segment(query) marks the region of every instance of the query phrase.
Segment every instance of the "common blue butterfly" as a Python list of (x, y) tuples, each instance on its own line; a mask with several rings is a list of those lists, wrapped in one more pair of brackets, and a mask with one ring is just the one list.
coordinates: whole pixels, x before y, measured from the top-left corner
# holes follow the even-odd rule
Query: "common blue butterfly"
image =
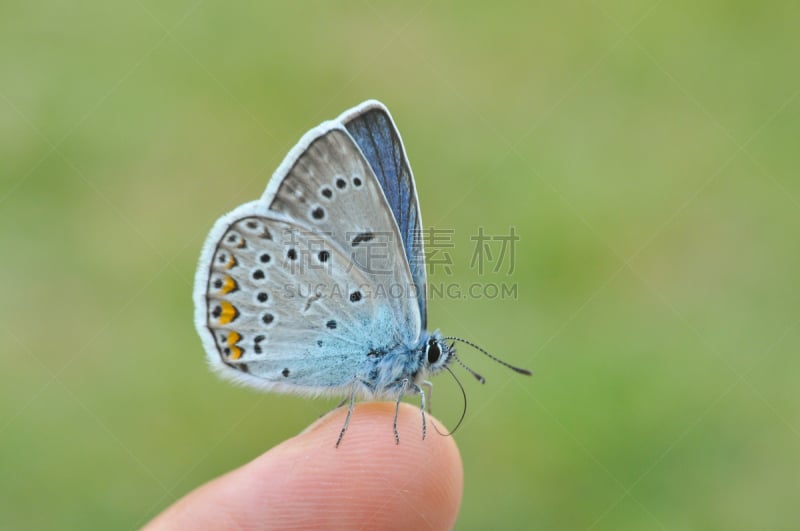
[[(277, 169), (260, 199), (241, 205), (215, 222), (203, 246), (194, 284), (195, 324), (212, 367), (227, 379), (270, 391), (350, 397), (348, 413), (336, 446), (345, 433), (356, 398), (396, 398), (398, 406), (405, 393), (421, 394), (424, 439), (426, 377), (445, 369), (456, 356), (455, 341), (467, 343), (515, 371), (530, 375), (528, 371), (504, 363), (468, 341), (427, 331), (426, 276), (420, 211), (414, 180), (401, 139), (387, 108), (375, 100), (367, 101), (306, 133)], [(395, 413), (394, 440), (399, 440)]]

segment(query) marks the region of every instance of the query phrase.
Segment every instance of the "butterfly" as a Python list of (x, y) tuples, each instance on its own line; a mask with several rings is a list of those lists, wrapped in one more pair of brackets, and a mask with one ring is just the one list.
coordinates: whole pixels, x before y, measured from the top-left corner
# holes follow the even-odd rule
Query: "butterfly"
[[(428, 376), (447, 368), (456, 357), (455, 341), (464, 342), (519, 373), (530, 374), (527, 370), (511, 366), (468, 341), (427, 331), (427, 285), (420, 209), (415, 184), (403, 143), (387, 107), (371, 99), (308, 131), (276, 170), (260, 199), (242, 205), (217, 220), (203, 245), (194, 284), (195, 324), (212, 368), (225, 378), (268, 391), (349, 397), (349, 410), (336, 444), (338, 448), (348, 425), (356, 398), (394, 398), (398, 405), (405, 394), (420, 394), (424, 439), (425, 435), (425, 390)], [(396, 408), (394, 424), (395, 441), (399, 443)]]

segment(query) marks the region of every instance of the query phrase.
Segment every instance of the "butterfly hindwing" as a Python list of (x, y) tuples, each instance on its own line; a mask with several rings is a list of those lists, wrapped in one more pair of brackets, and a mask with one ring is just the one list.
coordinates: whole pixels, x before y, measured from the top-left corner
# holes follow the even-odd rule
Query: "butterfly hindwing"
[(206, 326), (210, 333), (223, 371), (236, 370), (233, 378), (250, 383), (262, 383), (270, 388), (313, 393), (335, 392), (353, 381), (363, 358), (370, 350), (392, 341), (394, 332), (390, 326), (393, 316), (385, 301), (367, 296), (363, 288), (371, 282), (359, 268), (351, 266), (350, 257), (337, 245), (321, 239), (318, 233), (251, 204), (232, 219), (216, 246), (208, 277)]
[(340, 119), (361, 149), (380, 183), (399, 229), (416, 290), (418, 304), (422, 322), (422, 328), (426, 327), (427, 315), (426, 286), (426, 275), (420, 210), (414, 180), (401, 138), (388, 110), (379, 102), (369, 101), (343, 114)]

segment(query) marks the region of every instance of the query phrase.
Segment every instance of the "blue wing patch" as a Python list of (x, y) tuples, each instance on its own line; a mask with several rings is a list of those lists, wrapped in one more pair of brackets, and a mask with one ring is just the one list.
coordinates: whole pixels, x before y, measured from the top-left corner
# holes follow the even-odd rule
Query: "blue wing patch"
[(425, 268), (424, 247), (421, 230), (421, 216), (413, 177), (401, 139), (388, 111), (379, 103), (373, 101), (354, 110), (353, 114), (343, 117), (343, 123), (358, 145), (376, 175), (390, 206), (403, 240), (403, 245), (416, 289), (423, 330), (427, 325), (426, 274)]

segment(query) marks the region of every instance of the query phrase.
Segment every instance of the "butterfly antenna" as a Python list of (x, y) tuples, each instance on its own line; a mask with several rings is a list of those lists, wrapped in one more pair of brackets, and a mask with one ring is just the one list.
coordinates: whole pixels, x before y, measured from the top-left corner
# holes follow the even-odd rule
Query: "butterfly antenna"
[[(453, 352), (452, 352), (451, 357), (456, 360), (456, 362), (473, 376), (482, 384), (486, 383), (485, 382), (485, 378), (481, 375), (469, 367)], [(452, 344), (450, 349), (452, 350)]]
[(467, 396), (463, 386), (461, 383), (449, 367), (445, 366), (444, 368), (449, 372), (454, 379), (458, 385), (461, 391), (463, 399), (463, 408), (461, 416), (455, 427), (447, 433), (441, 433), (437, 428), (435, 423), (433, 424), (435, 429), (440, 435), (445, 436), (451, 436), (455, 433), (462, 423), (465, 417), (467, 408)]
[[(442, 340), (449, 340), (458, 341), (472, 347), (485, 355), (494, 361), (518, 373), (526, 375), (532, 375), (531, 371), (510, 364), (494, 356), (479, 346), (467, 340), (456, 337), (446, 337)], [(467, 368), (471, 373), (476, 374), (475, 372)], [(466, 368), (464, 364), (459, 361), (459, 363)], [(482, 377), (477, 379), (482, 380)]]

